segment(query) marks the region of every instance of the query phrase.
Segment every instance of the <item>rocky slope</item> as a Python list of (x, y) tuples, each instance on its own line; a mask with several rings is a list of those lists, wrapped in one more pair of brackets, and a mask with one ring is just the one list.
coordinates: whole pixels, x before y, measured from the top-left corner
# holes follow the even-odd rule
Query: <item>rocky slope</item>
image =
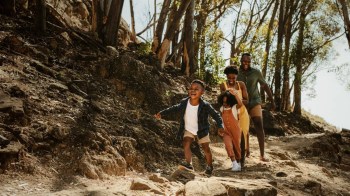
[[(0, 127), (1, 143), (0, 156), (0, 191), (5, 195), (22, 195), (27, 194), (40, 195), (125, 195), (174, 194), (195, 195), (239, 195), (251, 193), (255, 195), (325, 195), (334, 194), (345, 195), (350, 192), (348, 185), (350, 163), (349, 132), (336, 132), (334, 127), (310, 120), (307, 116), (299, 117), (289, 113), (276, 113), (264, 112), (265, 128), (267, 135), (267, 153), (272, 161), (268, 163), (259, 163), (256, 138), (252, 135), (252, 156), (247, 159), (246, 169), (239, 173), (234, 173), (229, 170), (229, 161), (226, 156), (222, 143), (215, 130), (215, 125), (212, 126), (211, 135), (213, 142), (211, 146), (215, 157), (215, 170), (213, 176), (209, 178), (198, 173), (175, 172), (176, 166), (183, 157), (181, 142), (174, 139), (178, 124), (175, 115), (165, 120), (157, 120), (152, 117), (154, 113), (186, 96), (185, 87), (191, 79), (183, 77), (176, 68), (168, 67), (163, 71), (156, 70), (156, 59), (150, 54), (142, 52), (142, 45), (133, 44), (132, 49), (108, 47), (102, 50), (88, 43), (95, 38), (84, 31), (74, 31), (49, 27), (47, 35), (38, 37), (32, 30), (32, 18), (23, 16), (9, 17), (0, 14)], [(197, 172), (203, 169), (203, 156), (195, 144), (192, 149), (195, 153), (194, 162)], [(208, 88), (205, 99), (214, 103), (217, 92), (215, 88)]]

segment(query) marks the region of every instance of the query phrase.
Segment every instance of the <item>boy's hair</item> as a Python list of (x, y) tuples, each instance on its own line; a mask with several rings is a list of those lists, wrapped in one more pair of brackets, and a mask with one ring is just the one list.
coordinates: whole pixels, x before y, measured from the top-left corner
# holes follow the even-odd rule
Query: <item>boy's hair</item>
[(236, 104), (238, 103), (235, 97), (228, 91), (224, 91), (224, 92), (220, 94), (218, 98), (218, 104), (219, 102), (220, 106), (223, 106), (224, 103), (223, 102), (224, 97), (228, 98), (226, 99), (226, 103), (231, 107), (232, 107)]
[(204, 82), (198, 79), (196, 79), (192, 81), (191, 84), (196, 83), (202, 86), (203, 89), (205, 89), (205, 87), (206, 87)]
[(227, 66), (224, 70), (224, 73), (225, 75), (232, 74), (238, 75), (238, 71), (237, 67), (233, 65), (231, 65)]

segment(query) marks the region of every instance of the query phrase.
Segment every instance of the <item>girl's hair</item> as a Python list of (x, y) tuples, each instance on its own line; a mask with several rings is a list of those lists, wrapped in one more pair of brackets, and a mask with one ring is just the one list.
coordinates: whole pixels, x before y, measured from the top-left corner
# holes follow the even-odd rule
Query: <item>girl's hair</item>
[(238, 71), (237, 67), (233, 65), (231, 65), (227, 66), (224, 70), (224, 73), (225, 75), (232, 74), (238, 75)]
[(198, 79), (196, 79), (192, 81), (191, 84), (196, 83), (202, 86), (203, 89), (205, 89), (205, 83), (202, 81)]
[(226, 98), (226, 103), (231, 107), (232, 107), (236, 104), (238, 103), (235, 97), (228, 91), (224, 91), (224, 92), (220, 94), (218, 98), (218, 103), (222, 106), (223, 104), (223, 100), (225, 96)]

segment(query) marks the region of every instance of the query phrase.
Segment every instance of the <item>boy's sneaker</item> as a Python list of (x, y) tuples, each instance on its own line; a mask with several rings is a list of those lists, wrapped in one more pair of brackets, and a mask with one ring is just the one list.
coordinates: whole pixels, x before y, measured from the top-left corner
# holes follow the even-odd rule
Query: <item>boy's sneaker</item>
[(236, 160), (232, 162), (232, 171), (241, 171), (241, 165), (238, 163), (237, 162)]
[(186, 162), (182, 162), (180, 165), (181, 167), (187, 170), (193, 171), (194, 170), (192, 164)]
[(213, 166), (211, 166), (207, 165), (205, 172), (205, 174), (210, 175), (211, 175), (213, 170)]

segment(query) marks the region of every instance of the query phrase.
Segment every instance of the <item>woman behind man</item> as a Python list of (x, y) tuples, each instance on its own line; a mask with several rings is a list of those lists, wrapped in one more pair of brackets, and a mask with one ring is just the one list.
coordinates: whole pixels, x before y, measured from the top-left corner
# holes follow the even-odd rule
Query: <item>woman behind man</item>
[(227, 79), (227, 81), (226, 81), (221, 84), (220, 85), (220, 89), (221, 93), (226, 91), (227, 90), (234, 89), (238, 92), (238, 96), (242, 101), (244, 105), (239, 109), (238, 117), (239, 121), (239, 125), (242, 131), (244, 136), (245, 152), (242, 152), (242, 157), (241, 162), (243, 168), (244, 158), (244, 153), (248, 158), (250, 154), (249, 147), (249, 115), (247, 110), (245, 106), (246, 105), (248, 104), (248, 95), (247, 91), (246, 86), (244, 82), (238, 81), (237, 82), (238, 70), (235, 66), (227, 66), (224, 70), (224, 74), (226, 75)]

